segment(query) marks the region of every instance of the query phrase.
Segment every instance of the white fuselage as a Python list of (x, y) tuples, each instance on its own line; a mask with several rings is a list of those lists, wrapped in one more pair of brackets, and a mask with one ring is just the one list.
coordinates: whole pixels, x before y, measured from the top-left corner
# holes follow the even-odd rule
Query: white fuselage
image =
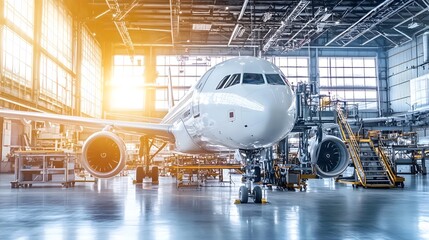
[[(292, 129), (295, 122), (296, 112), (293, 92), (289, 84), (282, 74), (280, 69), (273, 64), (263, 59), (252, 57), (240, 57), (225, 61), (211, 68), (196, 84), (175, 107), (171, 109), (162, 122), (164, 123), (173, 124), (172, 132), (176, 140), (175, 145), (177, 152), (196, 153), (234, 149), (255, 149), (270, 146), (284, 138)], [(219, 87), (224, 79), (224, 87)]]

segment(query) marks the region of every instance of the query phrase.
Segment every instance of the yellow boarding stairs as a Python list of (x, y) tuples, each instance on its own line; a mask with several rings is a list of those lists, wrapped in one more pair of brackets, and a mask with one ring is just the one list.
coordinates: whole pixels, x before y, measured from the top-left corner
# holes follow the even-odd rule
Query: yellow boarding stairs
[(356, 137), (347, 121), (346, 117), (344, 115), (340, 105), (337, 105), (338, 122), (343, 140), (345, 140), (348, 147), (349, 154), (353, 162), (355, 168), (356, 180), (353, 182), (341, 180), (339, 181), (343, 183), (350, 183), (357, 187), (362, 186), (366, 188), (389, 188), (397, 186), (403, 187), (404, 178), (397, 176), (389, 159), (382, 149), (382, 146), (370, 139), (360, 139)]

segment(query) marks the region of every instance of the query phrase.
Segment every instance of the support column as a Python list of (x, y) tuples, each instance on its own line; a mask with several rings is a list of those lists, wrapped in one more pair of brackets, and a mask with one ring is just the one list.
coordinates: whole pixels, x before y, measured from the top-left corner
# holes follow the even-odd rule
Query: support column
[[(3, 53), (3, 36), (4, 36), (3, 32), (5, 24), (4, 9), (4, 0), (0, 0), (0, 53)], [(1, 75), (0, 77), (3, 78), (4, 66), (3, 61), (3, 57), (0, 57), (0, 71)], [(0, 89), (0, 92), (3, 92), (5, 89), (4, 90), (2, 86)], [(3, 127), (2, 125), (1, 127)]]
[[(144, 76), (145, 84), (151, 85), (155, 85), (156, 80), (157, 76), (156, 63), (156, 56), (153, 52), (153, 51), (152, 47), (150, 47), (146, 49), (145, 54), (145, 72)], [(156, 117), (155, 113), (155, 109), (156, 91), (154, 88), (145, 88), (144, 92), (145, 94), (145, 115), (151, 117)]]
[[(81, 91), (82, 73), (81, 69), (83, 68), (81, 67), (82, 61), (82, 34), (83, 28), (82, 30), (83, 24), (79, 23), (81, 22), (74, 21), (73, 28), (73, 32), (74, 38), (73, 36), (74, 45), (73, 43), (74, 49), (75, 61), (73, 62), (74, 66), (74, 72), (75, 74), (73, 78), (74, 92), (72, 92), (72, 97), (75, 96), (74, 101), (75, 101), (72, 105), (72, 115), (79, 116), (81, 116)], [(73, 110), (73, 106), (74, 104), (74, 108)]]
[(41, 45), (42, 19), (42, 1), (34, 1), (34, 9), (35, 7), (34, 16), (34, 31), (33, 38), (34, 36), (33, 43), (33, 67), (32, 80), (33, 78), (32, 87), (32, 91), (31, 95), (33, 103), (37, 103), (39, 99), (40, 87), (40, 67), (41, 49)]
[(0, 161), (4, 160), (2, 159), (3, 153), (3, 132), (4, 122), (4, 118), (2, 117), (0, 117)]
[(106, 43), (104, 43), (103, 46), (102, 56), (103, 76), (103, 93), (102, 114), (105, 118), (104, 114), (109, 111), (111, 111), (109, 104), (109, 98), (111, 95), (112, 88), (110, 82), (112, 78), (113, 72), (112, 74), (113, 62), (113, 49), (112, 44)]

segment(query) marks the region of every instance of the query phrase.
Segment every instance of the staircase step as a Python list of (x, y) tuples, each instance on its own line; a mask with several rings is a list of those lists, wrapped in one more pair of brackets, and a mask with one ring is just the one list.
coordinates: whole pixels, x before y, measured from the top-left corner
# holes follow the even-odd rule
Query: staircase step
[(372, 174), (370, 175), (366, 174), (366, 178), (368, 179), (381, 178), (386, 179), (387, 177), (387, 176), (383, 174), (379, 174), (375, 175), (377, 174)]
[(370, 188), (374, 187), (379, 188), (388, 188), (393, 187), (393, 185), (389, 183), (390, 184), (381, 184), (383, 183), (379, 184), (371, 184), (367, 183), (366, 186), (366, 187)]
[(390, 184), (390, 181), (388, 180), (377, 180), (379, 179), (375, 180), (367, 179), (366, 182), (368, 184)]
[(367, 172), (385, 172), (385, 169), (381, 167), (371, 167), (373, 168), (369, 167), (367, 167), (365, 168), (364, 166), (364, 171)]

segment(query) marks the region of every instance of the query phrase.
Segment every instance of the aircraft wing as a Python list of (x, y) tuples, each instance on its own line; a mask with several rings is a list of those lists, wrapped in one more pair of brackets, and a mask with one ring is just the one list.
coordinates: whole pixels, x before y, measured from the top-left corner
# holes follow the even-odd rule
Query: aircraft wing
[(112, 126), (117, 131), (137, 134), (142, 135), (149, 135), (152, 137), (166, 141), (174, 142), (174, 136), (171, 132), (172, 125), (168, 124), (147, 123), (141, 122), (133, 122), (91, 118), (74, 116), (69, 116), (56, 114), (33, 112), (19, 111), (3, 109), (0, 109), (0, 117), (3, 117), (7, 119), (18, 119), (26, 121), (31, 120), (50, 122), (61, 124), (79, 126), (90, 128), (102, 129), (106, 126)]

